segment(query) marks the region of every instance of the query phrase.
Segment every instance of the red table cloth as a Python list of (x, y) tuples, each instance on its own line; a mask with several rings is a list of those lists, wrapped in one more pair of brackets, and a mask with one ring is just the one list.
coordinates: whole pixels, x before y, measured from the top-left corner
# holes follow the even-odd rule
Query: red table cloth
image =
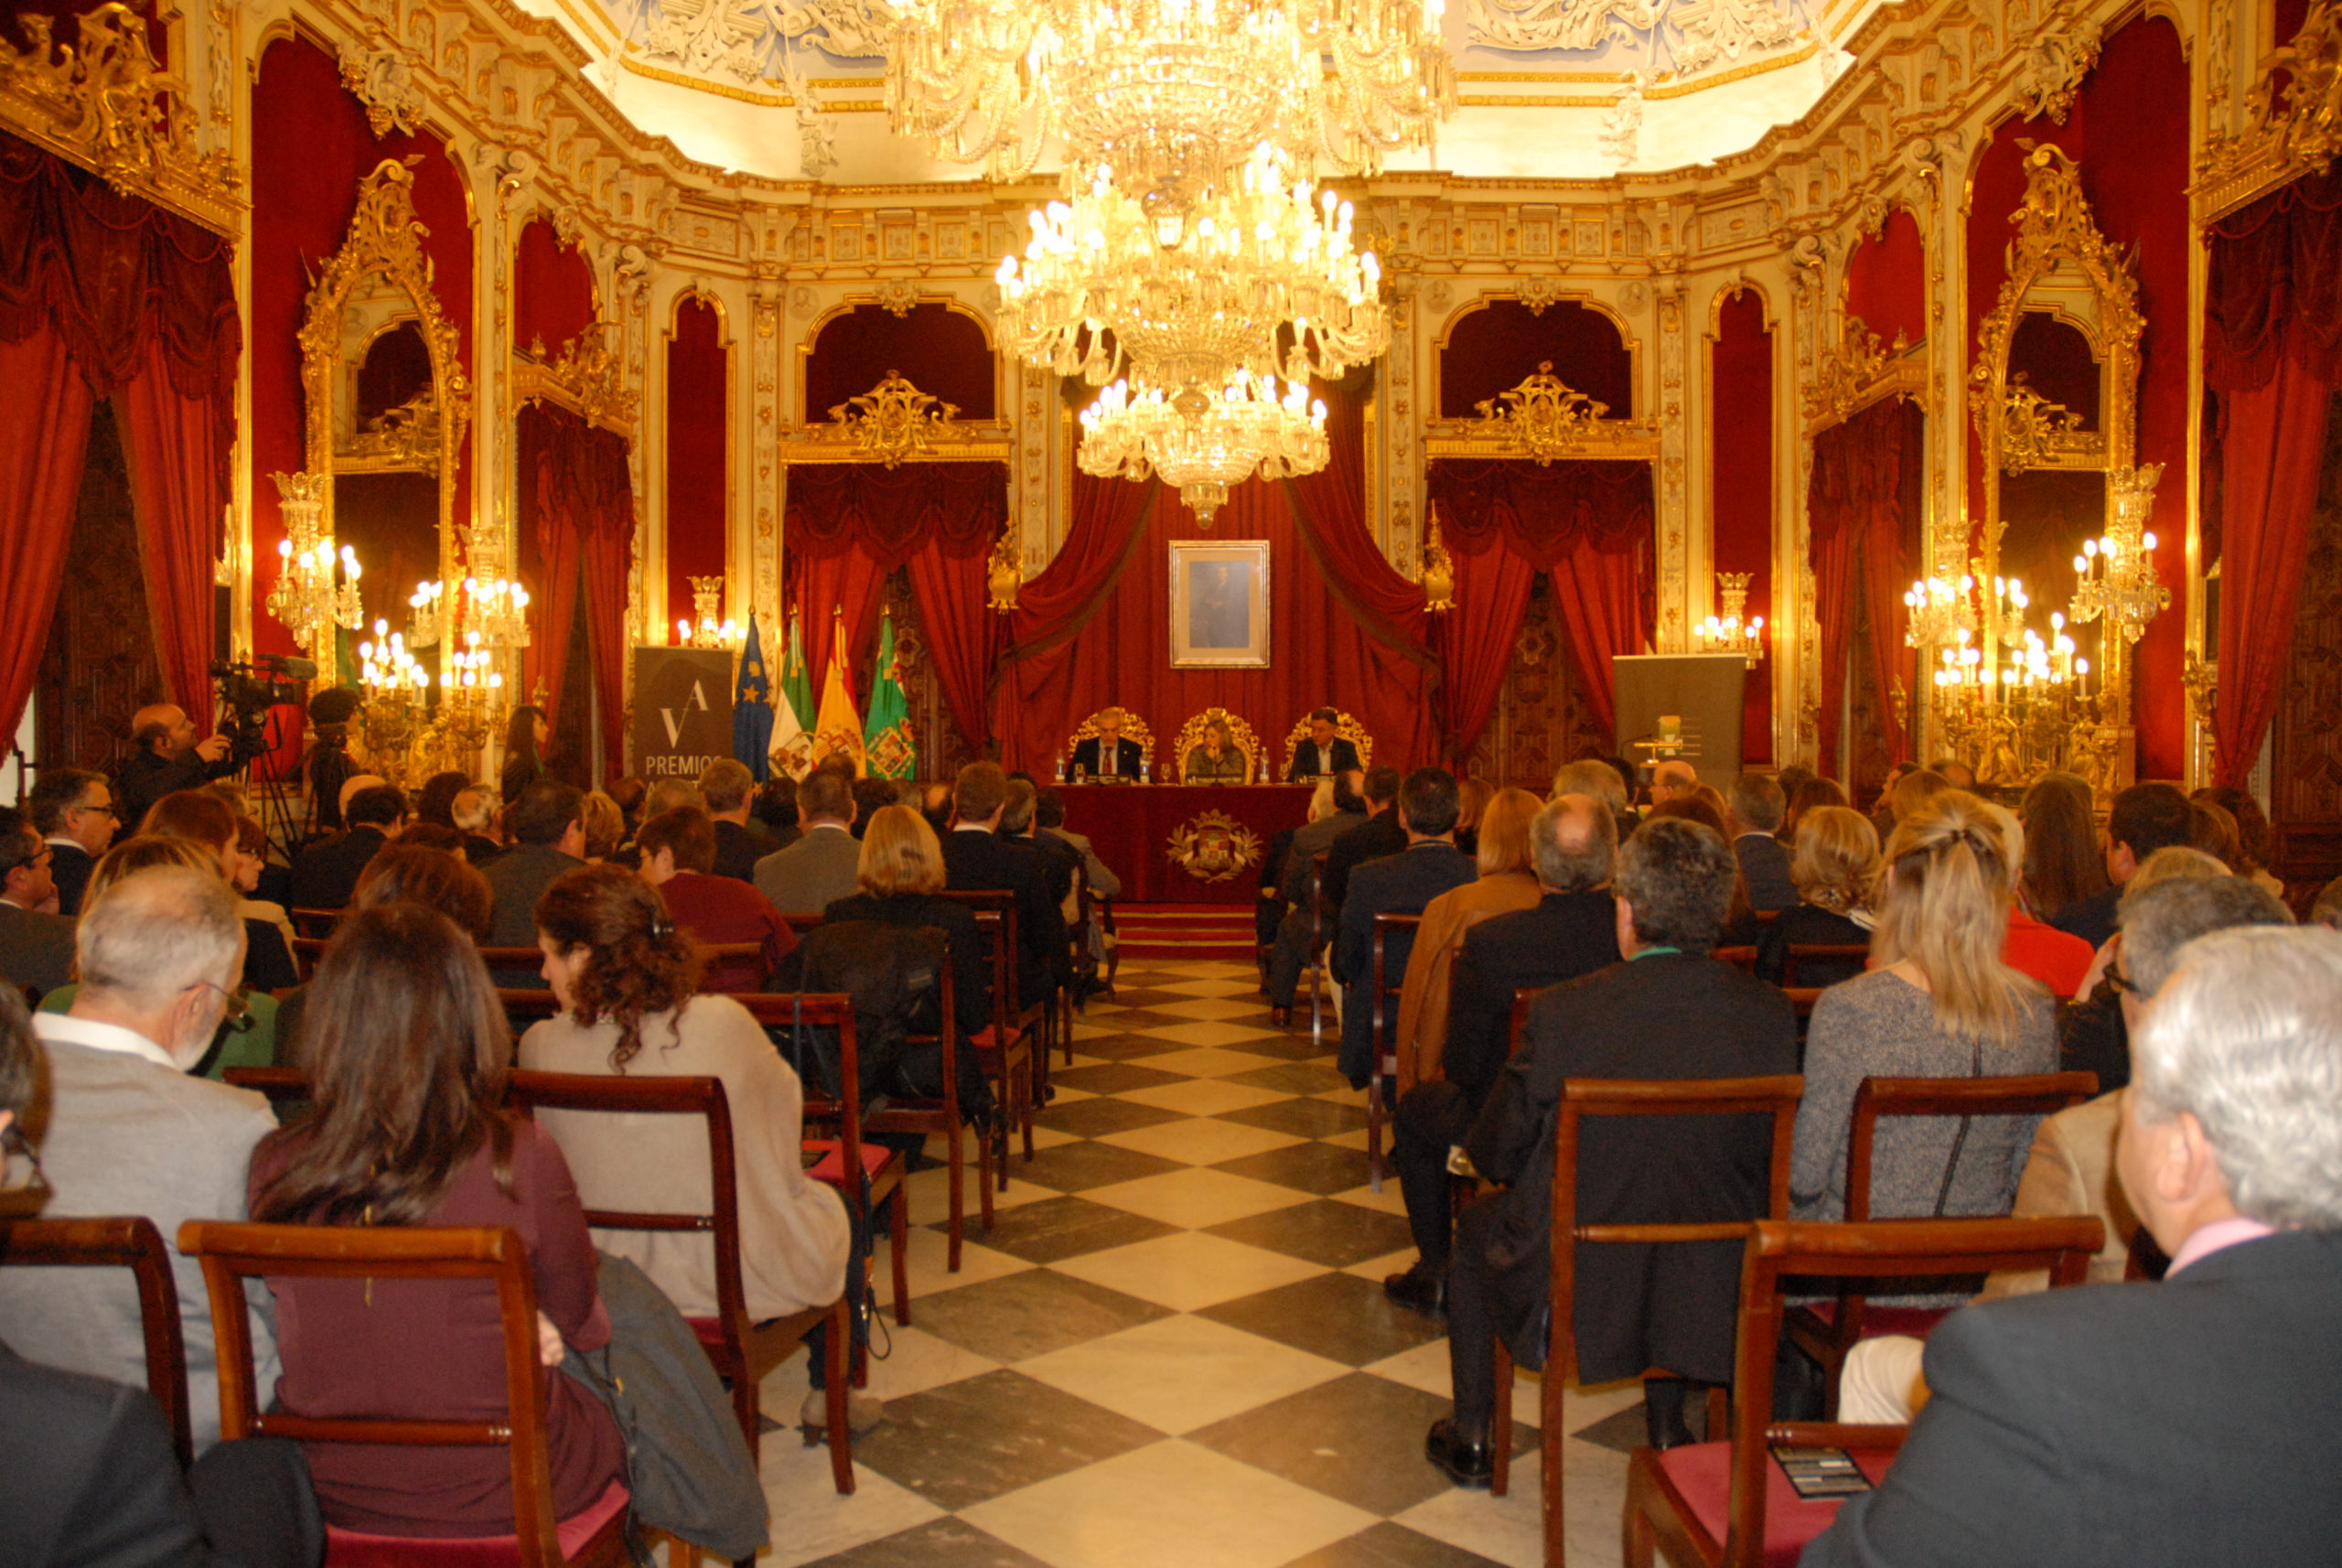
[(1119, 903), (1222, 904), (1249, 907), (1257, 902), (1262, 863), (1276, 832), (1304, 824), (1312, 790), (1305, 785), (1225, 786), (1088, 785), (1063, 788), (1069, 830), (1089, 836), (1096, 854), (1123, 881)]

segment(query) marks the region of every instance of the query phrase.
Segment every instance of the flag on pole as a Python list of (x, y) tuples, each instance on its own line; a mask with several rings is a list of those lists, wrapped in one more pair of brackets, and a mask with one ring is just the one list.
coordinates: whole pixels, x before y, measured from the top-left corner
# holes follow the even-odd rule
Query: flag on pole
[(916, 746), (908, 716), (907, 697), (900, 682), (897, 663), (895, 637), (889, 614), (883, 618), (880, 646), (871, 703), (865, 733), (865, 752), (868, 775), (875, 778), (901, 779), (914, 777), (917, 760)]
[(816, 710), (813, 689), (802, 644), (798, 612), (792, 608), (790, 620), (787, 652), (782, 662), (780, 691), (794, 716), (797, 730), (810, 735), (815, 726)]
[(854, 759), (857, 777), (864, 771), (863, 724), (853, 699), (846, 675), (847, 641), (841, 608), (836, 615), (831, 650), (832, 655), (822, 688), (811, 750), (815, 764), (833, 752), (844, 752)]
[(776, 719), (769, 697), (769, 686), (756, 616), (752, 610), (736, 677), (733, 703), (733, 743), (735, 758), (747, 767), (759, 784), (771, 776), (768, 754)]

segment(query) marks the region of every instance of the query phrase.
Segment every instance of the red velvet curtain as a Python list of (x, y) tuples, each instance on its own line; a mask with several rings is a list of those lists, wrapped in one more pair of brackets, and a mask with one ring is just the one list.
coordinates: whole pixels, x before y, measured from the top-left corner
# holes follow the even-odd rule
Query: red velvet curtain
[(522, 517), (533, 519), (532, 538), (539, 577), (530, 589), (539, 609), (524, 664), (530, 691), (543, 689), (549, 702), (559, 701), (579, 593), (585, 594), (587, 654), (593, 665), (604, 770), (611, 777), (623, 770), (626, 588), (632, 552), (636, 516), (625, 440), (614, 433), (592, 427), (568, 410), (543, 405), (522, 408), (517, 421)]
[(228, 240), (107, 185), (17, 138), (0, 133), (0, 350), (6, 353), (0, 412), (0, 557), (8, 591), (0, 601), (0, 716), (14, 732), (51, 620), (83, 459), (92, 400), (121, 393), (134, 496), (165, 674), (174, 696), (209, 729), (208, 657), (211, 638), (210, 582), (234, 439), (238, 322)]
[(2214, 728), (2218, 781), (2240, 786), (2251, 769), (2272, 721), (2291, 645), (2324, 455), (2330, 400), (2342, 380), (2342, 171), (2294, 182), (2214, 226), (2205, 343), (2207, 383), (2221, 392), (2221, 607)]
[(1822, 770), (1836, 777), (1846, 671), (1858, 592), (1866, 598), (1873, 677), (1882, 683), (1877, 706), (1886, 748), (1898, 760), (1908, 755), (1908, 741), (1885, 686), (1898, 678), (1907, 697), (1914, 698), (1914, 660), (1904, 643), (1906, 613), (1901, 596), (1918, 568), (1924, 461), (1924, 413), (1914, 403), (1892, 399), (1864, 410), (1817, 437), (1807, 494), (1811, 560), (1817, 577), (1817, 614), (1821, 634), (1820, 746)]
[(1431, 501), (1459, 568), (1456, 608), (1444, 618), (1439, 639), (1446, 673), (1446, 715), (1450, 748), (1459, 757), (1467, 753), (1484, 728), (1507, 671), (1534, 573), (1548, 574), (1581, 693), (1603, 729), (1615, 729), (1611, 659), (1646, 649), (1655, 623), (1656, 569), (1651, 470), (1646, 462), (1561, 460), (1542, 467), (1527, 460), (1465, 461), (1434, 461), (1428, 476)]
[(983, 703), (999, 637), (986, 604), (986, 566), (1007, 516), (1007, 473), (1004, 464), (908, 463), (891, 469), (874, 464), (801, 466), (790, 469), (784, 530), (788, 558), (783, 597), (800, 615), (808, 668), (817, 689), (827, 674), (836, 610), (843, 609), (849, 660), (872, 633), (887, 574), (908, 565), (916, 603), (948, 708), (971, 748), (982, 751), (991, 735)]

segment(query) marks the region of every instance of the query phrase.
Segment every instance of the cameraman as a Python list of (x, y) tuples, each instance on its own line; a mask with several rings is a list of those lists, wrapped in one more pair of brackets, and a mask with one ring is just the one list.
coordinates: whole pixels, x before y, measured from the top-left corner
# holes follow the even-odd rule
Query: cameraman
[(113, 787), (121, 806), (123, 829), (134, 833), (149, 807), (166, 794), (199, 786), (232, 773), (238, 765), (231, 754), (230, 737), (217, 733), (197, 741), (194, 723), (182, 707), (163, 703), (140, 709), (133, 717), (131, 727), (135, 752), (120, 766)]
[(349, 725), (362, 704), (362, 693), (349, 687), (334, 687), (317, 693), (308, 703), (308, 715), (312, 727), (313, 744), (306, 768), (313, 807), (315, 830), (320, 834), (340, 831), (345, 826), (340, 805), (345, 784), (360, 770), (349, 754)]

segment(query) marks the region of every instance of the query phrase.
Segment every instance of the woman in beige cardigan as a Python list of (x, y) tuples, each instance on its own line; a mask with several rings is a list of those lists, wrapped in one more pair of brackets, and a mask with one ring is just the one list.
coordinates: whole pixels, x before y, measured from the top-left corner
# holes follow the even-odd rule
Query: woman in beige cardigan
[[(802, 1084), (745, 1008), (723, 994), (694, 994), (701, 966), (697, 953), (675, 928), (658, 892), (621, 867), (596, 865), (570, 873), (549, 887), (534, 910), (545, 976), (564, 1011), (532, 1026), (517, 1047), (521, 1069), (564, 1073), (714, 1077), (725, 1089), (734, 1135), (743, 1287), (753, 1321), (788, 1316), (838, 1298), (847, 1266), (851, 1226), (838, 1193), (808, 1178), (800, 1165)], [(704, 1128), (694, 1119), (545, 1110), (539, 1119), (564, 1151), (585, 1207), (705, 1211), (711, 1200)], [(713, 1316), (717, 1309), (712, 1241), (704, 1234), (595, 1230), (596, 1247), (636, 1262), (686, 1316)]]
[(1499, 791), (1483, 811), (1479, 822), (1477, 880), (1435, 897), (1424, 908), (1403, 982), (1397, 1026), (1398, 1093), (1442, 1076), (1441, 1061), (1446, 1030), (1450, 979), (1455, 961), (1469, 927), (1487, 917), (1533, 908), (1542, 895), (1530, 860), (1528, 826), (1543, 804), (1527, 790), (1512, 788)]

